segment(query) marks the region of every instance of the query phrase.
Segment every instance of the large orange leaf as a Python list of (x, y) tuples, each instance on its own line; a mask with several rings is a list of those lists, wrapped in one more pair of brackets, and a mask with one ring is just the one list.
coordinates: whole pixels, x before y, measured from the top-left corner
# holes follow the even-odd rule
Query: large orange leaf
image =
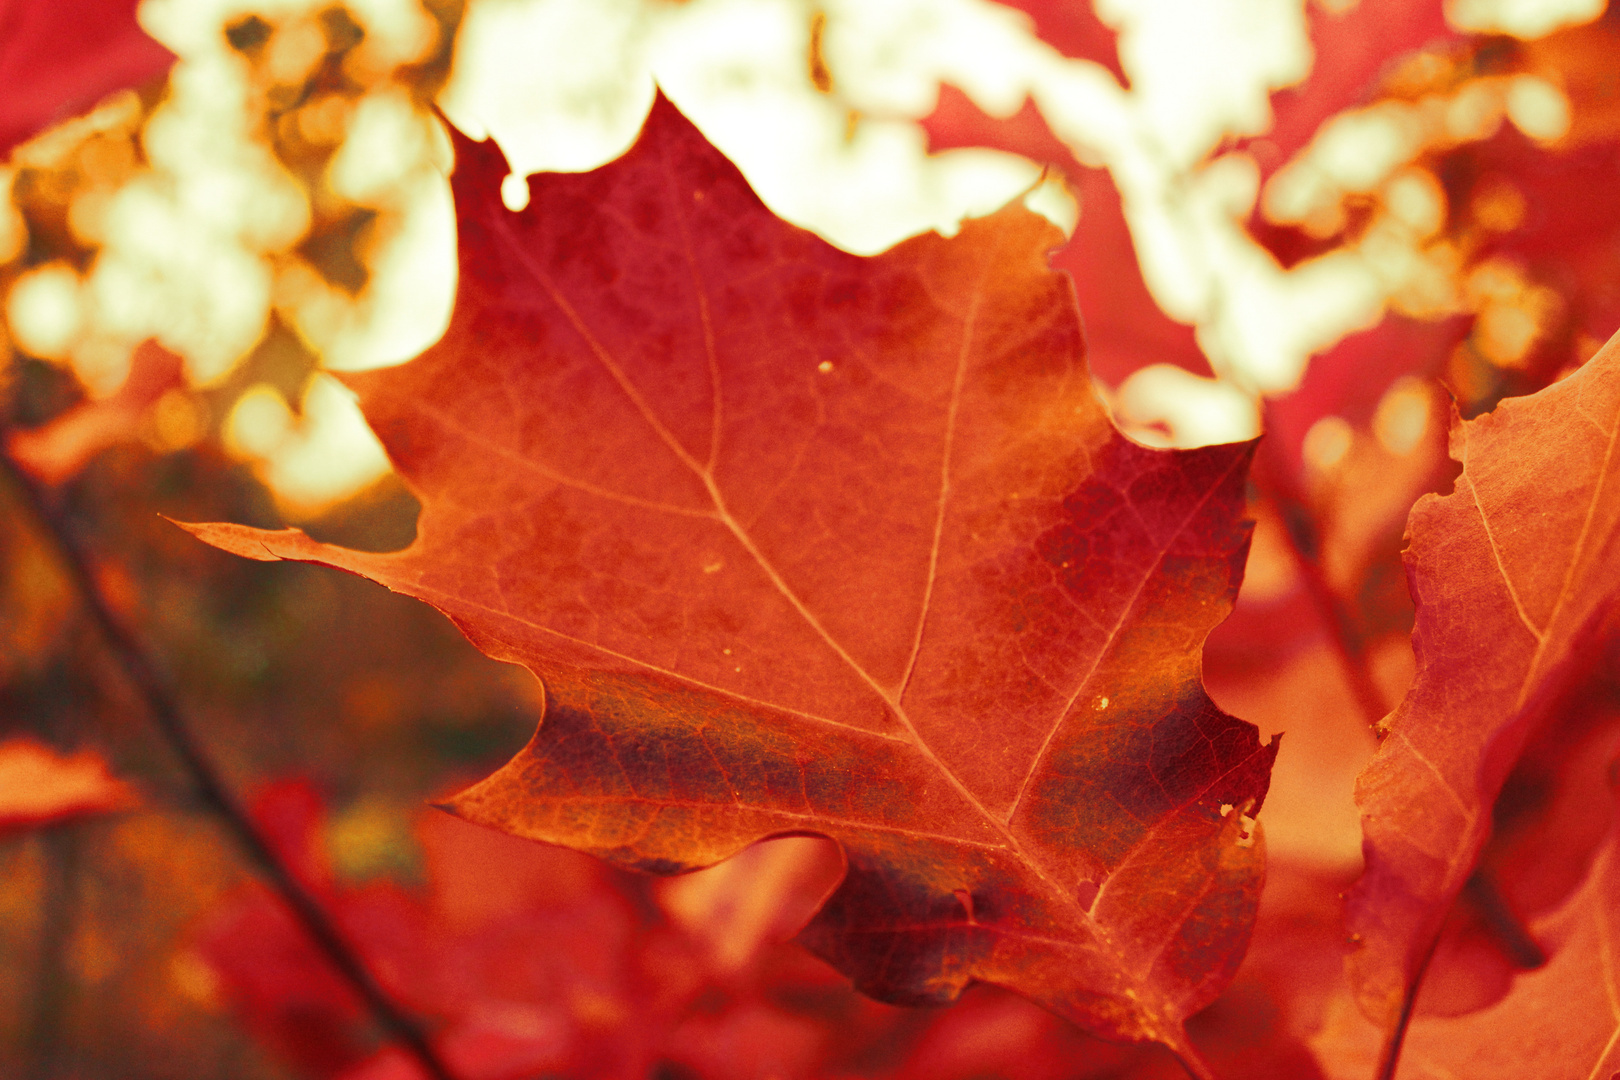
[(1406, 570), (1418, 613), (1414, 636), (1419, 670), (1409, 694), (1388, 721), (1382, 746), (1358, 784), (1368, 867), (1349, 900), (1349, 923), (1361, 943), (1350, 964), (1360, 1003), (1371, 1019), (1392, 1026), (1488, 836), (1496, 797), (1527, 742), (1588, 681), (1605, 639), (1613, 637), (1620, 591), (1620, 349), (1617, 336), (1578, 372), (1531, 397), (1505, 400), (1494, 412), (1453, 426), (1451, 455), (1464, 466), (1452, 494), (1421, 499), (1411, 514)]
[(298, 532), (198, 525), (199, 536), (249, 557), (308, 560), (343, 567), (435, 604), (489, 654), (528, 665), (545, 684), (545, 716), (535, 739), (508, 766), (453, 801), (463, 817), (664, 874), (716, 863), (764, 836), (812, 832), (840, 842), (849, 870), (802, 938), (874, 995), (901, 1002), (947, 1001), (975, 978), (1013, 988), (1110, 1037), (1160, 1040), (1191, 1058), (1181, 1021), (1217, 995), (1243, 954), (1264, 860), (1252, 823), (1276, 749), (1211, 703), (1199, 682), (1202, 640), (1232, 605), (1248, 542), (1242, 515), (1247, 444), (1173, 453), (1136, 446), (1115, 431), (1091, 389), (1070, 284), (1045, 261), (1062, 236), (1021, 206), (861, 259), (773, 218), (734, 168), (661, 98), (638, 144), (620, 160), (590, 174), (536, 177), (527, 211), (509, 213), (497, 194), (507, 166), (493, 146), (456, 142), (461, 273), (456, 310), (445, 338), (409, 366), (351, 378), (371, 423), (424, 504), (418, 538), (405, 552), (373, 555), (316, 543)]

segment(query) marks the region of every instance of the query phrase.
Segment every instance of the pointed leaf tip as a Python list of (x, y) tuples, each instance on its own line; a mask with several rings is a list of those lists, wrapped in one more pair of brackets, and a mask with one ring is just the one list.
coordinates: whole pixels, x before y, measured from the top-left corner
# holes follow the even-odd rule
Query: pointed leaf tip
[(229, 523), (190, 523), (169, 519), (176, 525), (212, 546), (239, 556), (260, 561), (277, 561), (300, 558), (298, 551), (320, 547), (299, 529), (266, 530)]

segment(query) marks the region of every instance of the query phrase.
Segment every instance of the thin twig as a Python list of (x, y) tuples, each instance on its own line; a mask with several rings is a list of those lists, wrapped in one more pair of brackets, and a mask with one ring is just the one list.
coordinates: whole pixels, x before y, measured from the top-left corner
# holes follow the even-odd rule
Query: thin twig
[[(1547, 955), (1514, 911), (1491, 873), (1482, 867), (1476, 869), (1452, 903), (1454, 907), (1466, 897), (1475, 904), (1489, 929), (1494, 932), (1509, 958), (1521, 969), (1530, 971), (1547, 963)], [(1406, 1034), (1414, 1014), (1416, 1001), (1444, 931), (1443, 925), (1432, 937), (1421, 963), (1406, 988), (1396, 1023), (1386, 1039), (1382, 1052), (1377, 1080), (1393, 1080)]]
[(1494, 874), (1481, 865), (1474, 870), (1460, 894), (1472, 902), (1484, 922), (1513, 963), (1522, 970), (1533, 970), (1547, 964), (1548, 957), (1503, 891)]
[(75, 825), (60, 825), (37, 833), (44, 870), (40, 907), (41, 913), (40, 944), (31, 1023), (26, 1040), (29, 1077), (33, 1080), (54, 1080), (67, 1072), (62, 1063), (60, 1049), (61, 1037), (73, 990), (67, 972), (67, 960), (80, 909), (80, 837)]
[(1189, 1041), (1185, 1041), (1178, 1047), (1172, 1047), (1171, 1051), (1178, 1062), (1188, 1074), (1189, 1080), (1218, 1080), (1218, 1076), (1210, 1065)]
[(1382, 1048), (1376, 1080), (1394, 1080), (1404, 1042), (1414, 1011), (1415, 1003), (1425, 975), (1439, 943), (1438, 931), (1431, 940), (1415, 973), (1406, 987), (1395, 1026), (1388, 1035)]
[[(1329, 583), (1318, 562), (1308, 554), (1291, 526), (1286, 530), (1289, 535), (1289, 546), (1302, 580), (1323, 624), (1328, 628), (1335, 651), (1354, 697), (1369, 727), (1376, 730), (1390, 710), (1370, 670), (1365, 651), (1353, 639), (1349, 609)], [(1280, 512), (1286, 516), (1295, 508), (1279, 505)], [(1274, 503), (1280, 502), (1275, 492), (1269, 493)], [(1316, 523), (1312, 519), (1307, 526), (1314, 529)]]
[(432, 1080), (456, 1080), (451, 1072), (432, 1048), (418, 1023), (390, 999), (318, 900), (295, 877), (227, 786), (196, 736), (174, 692), (138, 639), (115, 616), (93, 575), (86, 553), (33, 479), (4, 450), (6, 431), (0, 426), (0, 469), (55, 548), (70, 580), (104, 640), (145, 703), (154, 724), (181, 761), (203, 803), (214, 812), (299, 922), (315, 945), (364, 1002), (383, 1029), (415, 1058)]
[[(1351, 612), (1327, 580), (1316, 555), (1320, 530), (1312, 510), (1281, 457), (1275, 435), (1261, 439), (1254, 478), (1263, 496), (1270, 500), (1282, 519), (1290, 550), (1306, 590), (1329, 634), (1353, 695), (1370, 728), (1377, 729), (1390, 710), (1370, 670), (1365, 651), (1353, 637)], [(1267, 430), (1273, 429), (1267, 415)]]

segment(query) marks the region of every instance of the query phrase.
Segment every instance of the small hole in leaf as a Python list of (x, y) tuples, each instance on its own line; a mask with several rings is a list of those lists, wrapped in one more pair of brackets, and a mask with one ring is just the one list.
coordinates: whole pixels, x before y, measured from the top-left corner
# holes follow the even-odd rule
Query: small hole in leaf
[(530, 198), (530, 190), (527, 177), (512, 172), (503, 179), (500, 190), (502, 201), (508, 210), (517, 213), (527, 208)]
[(1088, 911), (1093, 907), (1100, 890), (1099, 882), (1087, 880), (1080, 883), (1076, 891), (1076, 897), (1079, 904)]

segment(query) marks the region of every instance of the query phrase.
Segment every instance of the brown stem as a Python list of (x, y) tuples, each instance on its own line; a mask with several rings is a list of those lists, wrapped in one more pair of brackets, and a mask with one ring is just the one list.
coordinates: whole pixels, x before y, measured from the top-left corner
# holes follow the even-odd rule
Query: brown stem
[[(1376, 729), (1389, 710), (1368, 666), (1365, 651), (1355, 642), (1351, 632), (1351, 616), (1347, 607), (1331, 586), (1317, 561), (1307, 555), (1291, 526), (1288, 530), (1290, 549), (1301, 577), (1324, 625), (1328, 627), (1335, 651), (1353, 694), (1369, 726)], [(1292, 508), (1279, 506), (1279, 511), (1286, 516)], [(1308, 526), (1314, 529), (1315, 523), (1312, 517)], [(1276, 495), (1271, 494), (1274, 503), (1278, 501)]]
[(1353, 635), (1351, 611), (1330, 585), (1317, 558), (1320, 531), (1314, 512), (1278, 451), (1275, 437), (1261, 438), (1253, 477), (1261, 495), (1273, 504), (1284, 524), (1289, 548), (1307, 592), (1331, 638), (1351, 691), (1369, 726), (1376, 729), (1390, 710), (1368, 666), (1366, 655)]
[(68, 956), (80, 909), (80, 836), (73, 824), (42, 830), (37, 834), (44, 870), (40, 902), (41, 924), (39, 936), (40, 945), (31, 1020), (26, 1041), (27, 1074), (33, 1080), (54, 1080), (68, 1072), (61, 1058), (62, 1034), (73, 991), (68, 972)]
[[(1493, 876), (1484, 868), (1477, 868), (1467, 881), (1456, 903), (1464, 896), (1473, 902), (1512, 960), (1523, 969), (1530, 970), (1546, 964), (1547, 956), (1514, 911)], [(1406, 989), (1396, 1024), (1385, 1041), (1376, 1080), (1393, 1080), (1406, 1033), (1409, 1028), (1418, 994), (1444, 931), (1436, 931), (1418, 968)]]
[(1425, 975), (1438, 945), (1440, 934), (1436, 932), (1406, 988), (1396, 1023), (1386, 1039), (1381, 1052), (1376, 1080), (1394, 1080), (1406, 1034), (1411, 1022), (1416, 1000)]
[(417, 1022), (391, 1000), (319, 902), (294, 876), (225, 783), (196, 736), (176, 695), (138, 639), (116, 617), (91, 572), (89, 558), (39, 487), (4, 449), (7, 431), (0, 425), (0, 469), (55, 548), (69, 578), (105, 642), (145, 704), (156, 727), (182, 763), (203, 803), (211, 810), (281, 898), (319, 950), (359, 996), (385, 1031), (409, 1052), (433, 1080), (456, 1080), (434, 1050)]
[(1482, 867), (1475, 869), (1463, 888), (1463, 895), (1472, 901), (1488, 929), (1496, 936), (1497, 942), (1516, 966), (1523, 970), (1533, 970), (1544, 965), (1549, 957), (1535, 939), (1502, 890), (1494, 874)]
[(1207, 1061), (1188, 1043), (1183, 1043), (1180, 1047), (1171, 1047), (1177, 1061), (1181, 1064), (1191, 1080), (1218, 1080), (1217, 1075)]

